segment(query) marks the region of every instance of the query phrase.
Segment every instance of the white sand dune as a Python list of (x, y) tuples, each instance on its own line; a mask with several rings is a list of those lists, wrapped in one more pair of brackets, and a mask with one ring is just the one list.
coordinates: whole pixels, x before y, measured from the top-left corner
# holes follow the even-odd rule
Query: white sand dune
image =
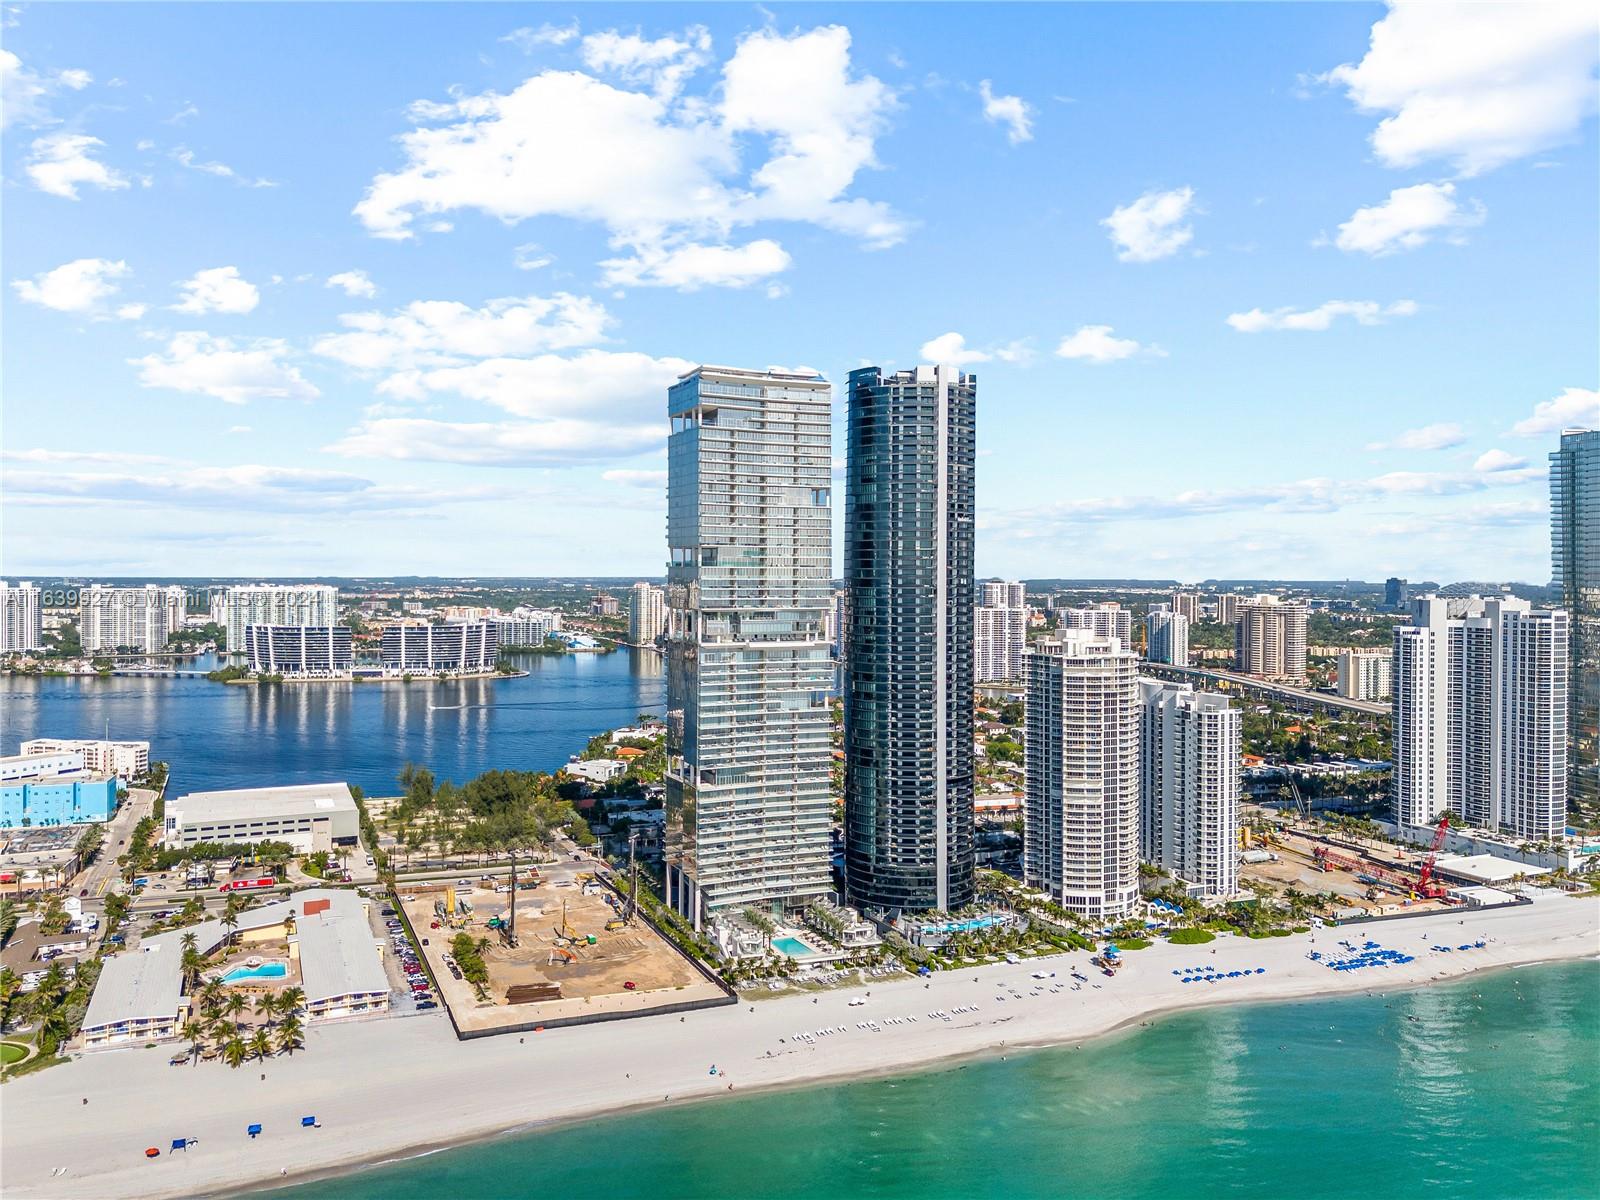
[[(1076, 1041), (1161, 1012), (1209, 1004), (1293, 999), (1421, 985), (1482, 969), (1600, 954), (1600, 900), (1552, 897), (1518, 908), (1365, 925), (1316, 934), (1317, 950), (1336, 950), (1340, 938), (1368, 938), (1417, 956), (1413, 964), (1341, 973), (1307, 959), (1309, 936), (1260, 940), (1225, 937), (1206, 947), (1158, 945), (1131, 954), (1121, 976), (1106, 980), (1079, 954), (952, 972), (822, 995), (769, 1000), (679, 1017), (658, 1017), (460, 1043), (439, 1014), (313, 1028), (304, 1052), (231, 1071), (221, 1064), (169, 1067), (172, 1046), (97, 1053), (0, 1089), (0, 1188), (7, 1198), (159, 1197), (206, 1194), (398, 1157), (520, 1126), (717, 1096), (855, 1075), (911, 1070), (949, 1057)], [(1182, 984), (1172, 969), (1203, 964), (1226, 970), (1266, 967), (1267, 973), (1209, 984)], [(1486, 939), (1484, 950), (1430, 952), (1435, 940), (1456, 944)], [(1072, 992), (1068, 970), (1076, 967), (1092, 981)], [(187, 1152), (166, 1152), (179, 1136), (199, 1139)], [(946, 1021), (928, 1014), (973, 1006)], [(301, 1129), (304, 1115), (316, 1115), (322, 1128)], [(1042, 985), (1030, 977), (1038, 970), (1058, 972)], [(258, 1140), (245, 1136), (252, 1121), (265, 1127)], [(846, 1032), (817, 1037), (817, 1030), (842, 1026)], [(147, 1146), (162, 1147), (159, 1159), (145, 1159)], [(847, 1001), (871, 991), (860, 1008)]]

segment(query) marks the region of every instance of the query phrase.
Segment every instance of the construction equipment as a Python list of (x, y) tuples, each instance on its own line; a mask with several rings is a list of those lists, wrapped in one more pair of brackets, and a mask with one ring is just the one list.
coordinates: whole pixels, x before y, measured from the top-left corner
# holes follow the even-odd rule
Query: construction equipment
[(1416, 894), (1432, 899), (1445, 899), (1446, 891), (1431, 880), (1413, 879), (1397, 870), (1386, 867), (1354, 855), (1342, 853), (1326, 846), (1317, 846), (1313, 851), (1313, 859), (1322, 870), (1342, 869), (1367, 880), (1380, 883), (1404, 894)]
[(1419, 874), (1419, 888), (1426, 888), (1432, 880), (1437, 857), (1449, 829), (1449, 813), (1442, 815), (1435, 830), (1429, 854), (1423, 865)]

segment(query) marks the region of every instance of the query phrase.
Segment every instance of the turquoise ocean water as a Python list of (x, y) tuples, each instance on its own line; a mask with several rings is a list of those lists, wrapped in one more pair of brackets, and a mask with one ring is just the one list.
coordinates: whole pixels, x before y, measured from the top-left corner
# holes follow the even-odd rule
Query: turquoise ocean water
[[(1176, 1198), (1515, 1200), (1600, 1196), (1600, 961), (1496, 972), (1448, 986), (1366, 997), (1233, 1007), (1180, 1014), (1112, 1038), (906, 1076), (710, 1102), (524, 1133), (268, 1194), (285, 1200), (548, 1200), (784, 1197), (807, 1200), (884, 1197), (948, 1200), (973, 1197)], [(560, 1087), (559, 1080), (530, 1079), (530, 1087)]]

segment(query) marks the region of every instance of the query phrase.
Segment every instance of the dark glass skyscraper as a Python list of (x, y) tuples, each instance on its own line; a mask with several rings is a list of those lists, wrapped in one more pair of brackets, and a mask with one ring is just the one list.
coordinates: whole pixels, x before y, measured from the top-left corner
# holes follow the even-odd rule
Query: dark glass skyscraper
[(974, 899), (973, 639), (974, 635), (974, 486), (976, 378), (941, 365), (886, 375), (877, 367), (850, 373), (844, 571), (848, 591), (844, 693), (846, 885), (850, 901), (863, 909), (905, 913), (962, 908)]
[(1552, 545), (1552, 571), (1558, 602), (1570, 615), (1569, 719), (1568, 724), (1569, 804), (1593, 817), (1600, 806), (1600, 430), (1566, 430), (1561, 435), (1560, 448), (1550, 454)]

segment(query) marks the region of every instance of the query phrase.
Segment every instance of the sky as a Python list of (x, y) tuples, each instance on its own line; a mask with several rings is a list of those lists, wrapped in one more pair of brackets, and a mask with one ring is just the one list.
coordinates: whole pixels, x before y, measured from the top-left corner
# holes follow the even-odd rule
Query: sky
[(957, 364), (978, 376), (978, 573), (1011, 577), (1549, 579), (1547, 456), (1564, 426), (1600, 423), (1596, 12), (1590, 5), (1405, 3), (1381, 4), (810, 5), (220, 4), (27, 5), (3, 9), (3, 464), (0, 550), (8, 576), (662, 575), (667, 385), (695, 363), (817, 369), (835, 382), (835, 467), (842, 472), (845, 373), (861, 365)]

